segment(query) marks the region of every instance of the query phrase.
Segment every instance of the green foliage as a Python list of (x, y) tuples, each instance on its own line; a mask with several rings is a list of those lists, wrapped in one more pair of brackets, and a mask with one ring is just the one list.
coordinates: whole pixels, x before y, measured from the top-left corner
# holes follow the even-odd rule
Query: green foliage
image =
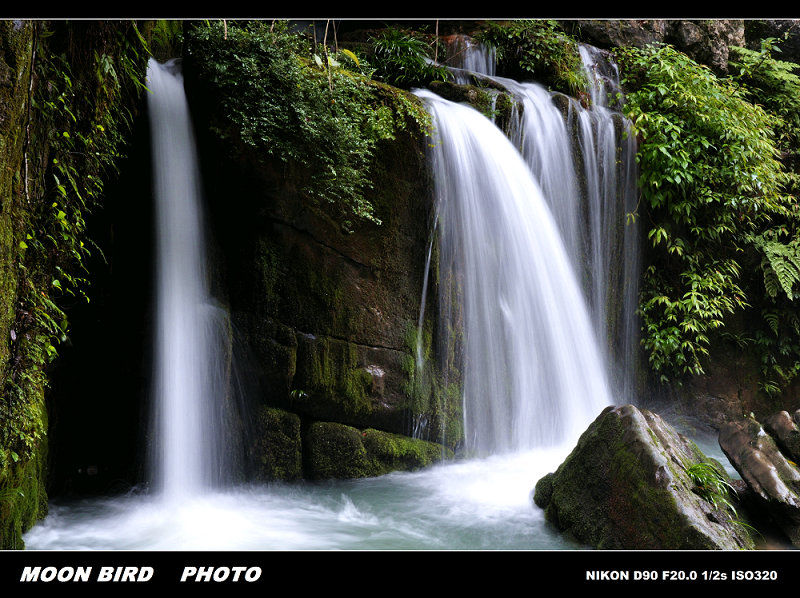
[[(761, 362), (761, 389), (768, 395), (779, 395), (800, 373), (800, 323), (795, 302), (798, 297), (800, 277), (800, 257), (798, 245), (798, 233), (800, 229), (800, 213), (796, 202), (764, 231), (751, 235), (750, 240), (760, 259), (753, 260), (763, 275), (763, 289), (760, 300), (751, 320), (760, 323), (746, 340), (757, 352)], [(798, 146), (800, 142), (800, 78), (796, 74), (799, 68), (797, 64), (776, 59), (774, 55), (780, 53), (781, 39), (769, 38), (762, 40), (759, 51), (742, 48), (731, 48), (731, 68), (753, 102), (763, 106), (777, 117), (774, 126), (776, 141), (788, 170), (787, 189), (796, 196), (800, 187)]]
[(376, 67), (374, 77), (396, 87), (407, 88), (423, 86), (434, 80), (447, 80), (447, 71), (445, 67), (437, 66), (431, 62), (430, 46), (417, 33), (405, 31), (395, 27), (388, 27), (370, 39), (374, 49), (369, 60)]
[(495, 48), (499, 68), (519, 78), (534, 77), (540, 81), (547, 82), (555, 89), (574, 95), (580, 95), (585, 92), (588, 86), (583, 70), (577, 43), (573, 38), (561, 30), (559, 24), (552, 20), (516, 20), (507, 22), (487, 21), (484, 30), (476, 34), (476, 39)]
[(753, 239), (753, 245), (764, 253), (761, 265), (764, 277), (764, 285), (767, 295), (773, 299), (783, 292), (788, 299), (792, 300), (800, 296), (800, 243), (800, 238), (795, 237), (786, 243), (759, 235)]
[(371, 167), (375, 149), (381, 142), (391, 139), (410, 122), (423, 123), (426, 118), (422, 109), (411, 97), (368, 79), (369, 66), (352, 51), (337, 51), (315, 43), (300, 32), (291, 32), (285, 22), (259, 22), (240, 23), (212, 23), (194, 28), (189, 35), (189, 50), (201, 79), (210, 86), (219, 105), (211, 108), (224, 119), (211, 127), (219, 136), (245, 145), (282, 162), (299, 177), (309, 181), (302, 190), (320, 204), (333, 206), (344, 228), (351, 229), (353, 220), (381, 223), (367, 195), (372, 186)]
[(649, 223), (649, 264), (643, 276), (640, 306), (643, 323), (643, 342), (652, 368), (663, 380), (703, 372), (703, 357), (709, 353), (712, 332), (723, 330), (728, 317), (749, 307), (753, 290), (741, 281), (742, 268), (758, 249), (752, 240), (770, 229), (780, 220), (794, 217), (794, 201), (784, 190), (788, 182), (772, 132), (779, 120), (773, 115), (748, 100), (742, 87), (733, 80), (718, 78), (710, 71), (669, 46), (654, 46), (643, 49), (621, 48), (616, 53), (628, 92), (626, 109), (639, 136), (640, 187)]
[(34, 67), (37, 84), (31, 97), (29, 129), (37, 161), (26, 154), (25, 161), (37, 166), (25, 171), (23, 185), (26, 207), (24, 237), (18, 244), (18, 297), (16, 318), (12, 330), (13, 365), (3, 387), (0, 405), (0, 442), (14, 462), (29, 458), (46, 432), (46, 415), (41, 397), (47, 382), (45, 367), (57, 357), (57, 346), (67, 338), (69, 325), (66, 311), (73, 300), (88, 300), (86, 275), (91, 243), (87, 235), (87, 217), (99, 204), (105, 180), (114, 175), (131, 119), (130, 101), (141, 87), (146, 59), (132, 23), (108, 27), (94, 23), (74, 25), (43, 22), (37, 24)]
[(715, 508), (724, 508), (730, 510), (736, 517), (736, 510), (729, 497), (733, 495), (734, 497), (738, 496), (735, 490), (726, 477), (715, 465), (705, 462), (692, 464), (686, 471), (694, 485), (693, 491)]
[(149, 44), (145, 43), (151, 55), (165, 59), (171, 58), (181, 55), (181, 46), (183, 42), (183, 21), (165, 20), (158, 20), (153, 25), (149, 35), (150, 39)]
[(797, 149), (800, 138), (800, 78), (796, 73), (798, 65), (793, 63), (779, 60), (773, 57), (773, 53), (779, 53), (781, 40), (774, 38), (762, 39), (760, 50), (756, 51), (740, 47), (730, 47), (730, 67), (737, 73), (736, 78), (745, 86), (746, 94), (753, 102), (761, 104), (780, 119), (775, 124), (776, 138), (782, 150), (793, 155), (797, 155)]

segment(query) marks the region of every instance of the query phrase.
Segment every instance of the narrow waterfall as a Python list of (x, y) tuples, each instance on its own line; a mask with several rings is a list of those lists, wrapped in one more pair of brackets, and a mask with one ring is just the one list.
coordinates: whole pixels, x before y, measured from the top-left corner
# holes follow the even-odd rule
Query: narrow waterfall
[(450, 303), (448, 287), (459, 294), (463, 327), (465, 437), (468, 449), (478, 454), (501, 453), (553, 445), (575, 438), (603, 407), (613, 402), (582, 292), (555, 222), (539, 186), (517, 149), (491, 121), (471, 108), (441, 99), (428, 91), (418, 91), (431, 113), (437, 135), (431, 142), (439, 229), (440, 255), (439, 269), (441, 313), (446, 314)]
[(194, 137), (179, 64), (173, 61), (162, 65), (151, 59), (148, 72), (148, 105), (151, 129), (156, 230), (156, 270), (153, 409), (153, 422), (150, 436), (152, 485), (154, 490), (171, 499), (193, 496), (221, 482), (225, 471), (224, 404), (230, 355), (225, 311), (214, 304), (209, 292), (200, 182)]
[(450, 69), (456, 82), (463, 84), (470, 83), (471, 73), (476, 73), (493, 76), (495, 71), (495, 50), (475, 42), (470, 36), (460, 35), (452, 35), (445, 39), (446, 45), (446, 52), (445, 63)]
[(639, 325), (637, 316), (639, 269), (640, 265), (639, 228), (635, 220), (638, 197), (635, 141), (629, 121), (618, 111), (623, 101), (616, 65), (606, 59), (597, 48), (583, 44), (578, 47), (585, 72), (590, 83), (590, 107), (585, 108), (572, 101), (571, 107), (577, 116), (578, 153), (583, 161), (584, 184), (583, 195), (586, 207), (585, 228), (589, 242), (584, 254), (589, 282), (588, 294), (598, 337), (605, 340), (609, 370), (614, 378), (614, 388), (621, 402), (632, 402), (634, 397)]

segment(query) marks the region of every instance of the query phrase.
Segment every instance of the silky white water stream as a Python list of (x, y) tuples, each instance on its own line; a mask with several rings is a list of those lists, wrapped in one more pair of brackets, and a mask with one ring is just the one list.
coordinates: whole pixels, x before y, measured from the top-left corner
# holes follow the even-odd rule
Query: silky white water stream
[(225, 349), (225, 312), (215, 305), (209, 292), (200, 177), (194, 136), (180, 68), (174, 61), (162, 65), (151, 58), (148, 71), (148, 102), (153, 160), (156, 236), (155, 356), (153, 367), (153, 409), (150, 465), (152, 489), (166, 500), (180, 501), (221, 483), (228, 468), (225, 406), (229, 353)]

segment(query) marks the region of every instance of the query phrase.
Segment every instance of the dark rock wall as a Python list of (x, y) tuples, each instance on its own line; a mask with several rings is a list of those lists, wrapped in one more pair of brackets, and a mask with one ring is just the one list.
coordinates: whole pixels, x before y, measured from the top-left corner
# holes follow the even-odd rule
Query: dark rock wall
[(653, 43), (664, 43), (673, 45), (701, 64), (705, 64), (718, 73), (727, 73), (728, 46), (745, 46), (745, 21), (730, 19), (676, 20), (653, 19), (647, 20), (600, 20), (588, 19), (576, 21), (564, 21), (565, 27), (581, 39), (602, 48), (625, 46), (641, 47)]
[[(332, 422), (361, 429), (372, 428), (393, 434), (411, 435), (412, 422), (409, 365), (415, 351), (411, 339), (419, 318), (433, 204), (429, 184), (423, 132), (413, 128), (381, 146), (373, 169), (375, 185), (368, 198), (382, 224), (356, 222), (351, 230), (344, 230), (337, 219), (300, 192), (298, 183), (284, 167), (234, 148), (207, 131), (206, 125), (213, 116), (204, 113), (201, 99), (195, 104), (209, 216), (219, 259), (220, 297), (229, 307), (236, 337), (237, 367), (251, 409), (278, 408), (300, 417), (302, 425), (298, 441), (307, 455), (318, 452), (308, 431), (315, 422)], [(265, 435), (276, 437), (271, 430), (262, 428), (251, 431), (256, 436), (251, 445), (261, 444)]]
[[(145, 61), (131, 22), (64, 22), (0, 20), (0, 340), (0, 508), (0, 548), (22, 548), (21, 535), (46, 512), (53, 465), (66, 456), (56, 440), (63, 429), (70, 433), (62, 415), (78, 411), (83, 393), (61, 393), (55, 378), (61, 364), (52, 357), (69, 352), (70, 337), (64, 333), (74, 324), (80, 292), (66, 282), (85, 276), (93, 258), (81, 256), (75, 262), (70, 248), (90, 245), (85, 226), (102, 200), (103, 185), (116, 177), (115, 166), (139, 98), (133, 79), (143, 81)], [(53, 232), (54, 217), (63, 219), (62, 235)]]

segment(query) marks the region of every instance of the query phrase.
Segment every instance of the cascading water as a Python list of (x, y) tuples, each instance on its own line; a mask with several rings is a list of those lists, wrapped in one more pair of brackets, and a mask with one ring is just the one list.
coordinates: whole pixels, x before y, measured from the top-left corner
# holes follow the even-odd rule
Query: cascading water
[(480, 73), (505, 87), (522, 106), (511, 120), (509, 136), (529, 166), (555, 218), (567, 251), (583, 288), (600, 348), (617, 402), (631, 402), (634, 398), (636, 356), (638, 344), (638, 322), (636, 317), (640, 254), (638, 226), (629, 220), (636, 211), (638, 196), (635, 156), (636, 147), (630, 124), (618, 110), (622, 97), (616, 66), (592, 46), (580, 45), (579, 51), (589, 85), (588, 107), (565, 95), (551, 92), (539, 83), (517, 81), (492, 75), (493, 67)]
[(154, 400), (151, 467), (153, 489), (169, 498), (178, 499), (194, 496), (221, 482), (229, 465), (223, 461), (226, 453), (224, 404), (227, 392), (227, 373), (230, 354), (226, 349), (226, 318), (223, 310), (215, 305), (209, 293), (206, 266), (206, 241), (203, 230), (200, 179), (191, 123), (179, 65), (173, 61), (163, 65), (151, 59), (148, 72), (148, 107), (150, 116), (154, 187), (156, 206), (156, 315), (154, 377)]
[(583, 193), (587, 211), (585, 228), (589, 244), (585, 252), (589, 285), (588, 293), (598, 337), (606, 339), (608, 368), (615, 377), (614, 387), (622, 402), (634, 402), (638, 339), (638, 321), (637, 317), (639, 268), (639, 228), (635, 220), (638, 199), (637, 176), (635, 158), (636, 146), (630, 123), (617, 109), (623, 100), (616, 65), (604, 58), (598, 48), (580, 44), (579, 50), (590, 87), (591, 102), (588, 109), (571, 102), (572, 114), (577, 113), (578, 147), (583, 164), (585, 186)]
[[(473, 109), (441, 99), (429, 92), (419, 91), (433, 117), (437, 136), (432, 145), (440, 247), (440, 285), (457, 285), (463, 312), (465, 437), (469, 449), (481, 455), (551, 446), (576, 437), (602, 408), (612, 403), (607, 381), (581, 291), (556, 226), (539, 187), (518, 151), (493, 123)], [(451, 300), (443, 296), (445, 307)]]
[(451, 70), (457, 83), (465, 84), (471, 82), (471, 73), (477, 73), (488, 75), (494, 75), (495, 65), (495, 50), (475, 42), (471, 37), (463, 35), (453, 35), (446, 39), (447, 56), (445, 62)]

